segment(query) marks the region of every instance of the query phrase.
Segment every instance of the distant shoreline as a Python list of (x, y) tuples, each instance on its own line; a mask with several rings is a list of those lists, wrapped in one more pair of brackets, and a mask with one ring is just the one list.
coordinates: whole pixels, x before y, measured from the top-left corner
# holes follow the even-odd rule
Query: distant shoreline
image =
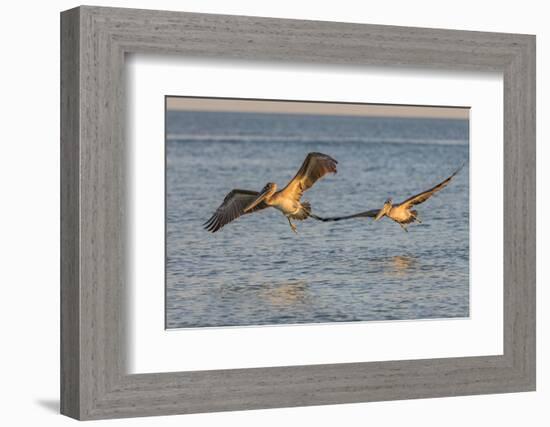
[(309, 101), (271, 100), (224, 98), (205, 98), (199, 97), (165, 96), (166, 111), (184, 111), (207, 112), (289, 114), (344, 116), (389, 118), (445, 119), (454, 120), (469, 120), (470, 107), (464, 106), (430, 106), (356, 103)]

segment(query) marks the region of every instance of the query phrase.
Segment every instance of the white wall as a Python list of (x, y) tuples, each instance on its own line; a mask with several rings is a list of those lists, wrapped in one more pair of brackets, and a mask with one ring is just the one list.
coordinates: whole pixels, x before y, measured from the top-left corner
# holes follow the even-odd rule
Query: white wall
[[(47, 2), (4, 2), (2, 6), (2, 62), (0, 68), (0, 195), (0, 269), (2, 344), (0, 356), (4, 370), (0, 377), (1, 409), (0, 416), (2, 425), (66, 425), (72, 421), (57, 414), (58, 399), (59, 321), (59, 107), (59, 11), (76, 6), (79, 2), (58, 0)], [(527, 0), (519, 2), (465, 0), (454, 2), (413, 0), (383, 1), (236, 0), (148, 1), (112, 1), (93, 2), (99, 5), (310, 19), (537, 34), (538, 114), (538, 249), (538, 337), (538, 393), (527, 393), (271, 410), (110, 421), (110, 425), (148, 425), (227, 426), (288, 425), (357, 425), (460, 426), (488, 424), (502, 426), (530, 425), (535, 426), (549, 425), (550, 375), (547, 364), (550, 335), (545, 324), (549, 319), (549, 293), (542, 285), (550, 279), (542, 264), (548, 257), (548, 225), (543, 223), (550, 205), (547, 200), (549, 171), (542, 168), (550, 159), (548, 153), (549, 126), (542, 120), (550, 115), (548, 85), (550, 70), (550, 29), (543, 2)]]

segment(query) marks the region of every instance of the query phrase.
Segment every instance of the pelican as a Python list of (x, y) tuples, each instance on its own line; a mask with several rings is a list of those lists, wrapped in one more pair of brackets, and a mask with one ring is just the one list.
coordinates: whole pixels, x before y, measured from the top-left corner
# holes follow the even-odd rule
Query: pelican
[(304, 220), (311, 216), (315, 218), (311, 211), (311, 204), (300, 200), (304, 192), (313, 186), (315, 182), (328, 173), (337, 173), (336, 160), (329, 156), (321, 153), (312, 152), (308, 154), (295, 177), (281, 190), (277, 191), (277, 184), (270, 182), (259, 192), (246, 190), (235, 189), (228, 193), (222, 203), (216, 210), (209, 220), (203, 224), (206, 230), (214, 233), (232, 221), (243, 215), (258, 211), (271, 206), (282, 212), (287, 219), (292, 231), (297, 232), (296, 226), (290, 220)]
[(316, 217), (322, 221), (336, 221), (361, 217), (369, 217), (373, 218), (377, 221), (386, 216), (399, 224), (404, 231), (408, 232), (407, 225), (414, 222), (422, 223), (418, 216), (418, 212), (412, 209), (413, 206), (423, 203), (439, 191), (446, 187), (457, 173), (461, 170), (464, 164), (450, 176), (430, 189), (415, 195), (398, 204), (393, 204), (392, 198), (388, 198), (381, 209), (375, 209), (347, 216), (339, 217), (324, 218)]

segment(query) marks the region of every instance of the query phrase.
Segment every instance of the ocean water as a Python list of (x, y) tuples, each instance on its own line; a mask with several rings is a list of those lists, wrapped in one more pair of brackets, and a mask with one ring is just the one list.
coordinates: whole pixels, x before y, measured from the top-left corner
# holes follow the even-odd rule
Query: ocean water
[[(469, 167), (468, 122), (459, 120), (341, 117), (331, 116), (167, 111), (166, 126), (166, 328), (179, 328), (392, 320), (469, 317)], [(338, 174), (326, 176), (306, 192), (303, 199), (311, 202), (314, 213), (320, 216), (348, 214), (381, 207), (387, 197), (399, 202), (440, 182), (466, 161), (465, 166), (447, 188), (417, 207), (422, 224), (410, 224), (408, 234), (387, 217), (375, 223), (370, 218), (328, 223), (313, 220), (297, 221), (298, 235), (292, 232), (285, 217), (273, 208), (241, 217), (213, 235), (201, 227), (232, 188), (259, 190), (268, 182), (276, 182), (281, 189), (295, 175), (306, 155), (313, 151), (326, 153), (338, 160)]]

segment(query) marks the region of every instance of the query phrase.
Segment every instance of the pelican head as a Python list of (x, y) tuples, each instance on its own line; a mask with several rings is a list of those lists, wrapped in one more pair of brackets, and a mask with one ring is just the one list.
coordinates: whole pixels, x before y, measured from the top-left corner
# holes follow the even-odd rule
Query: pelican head
[(392, 198), (388, 198), (385, 202), (382, 208), (378, 213), (375, 218), (375, 222), (376, 221), (380, 219), (389, 213), (392, 208)]
[(261, 191), (257, 199), (255, 200), (244, 209), (245, 213), (250, 211), (251, 210), (263, 201), (270, 198), (277, 190), (277, 186), (275, 183), (269, 182), (271, 183), (267, 183)]

